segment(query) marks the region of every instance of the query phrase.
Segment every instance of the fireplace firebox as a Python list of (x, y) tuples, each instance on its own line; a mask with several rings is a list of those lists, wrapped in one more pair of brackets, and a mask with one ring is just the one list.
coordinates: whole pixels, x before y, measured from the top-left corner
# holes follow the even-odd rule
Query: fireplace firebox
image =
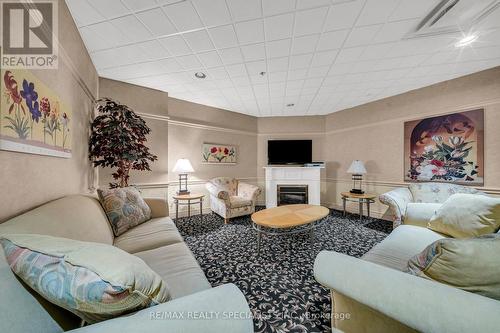
[(298, 204), (308, 204), (308, 185), (277, 185), (277, 205), (279, 206), (283, 205)]

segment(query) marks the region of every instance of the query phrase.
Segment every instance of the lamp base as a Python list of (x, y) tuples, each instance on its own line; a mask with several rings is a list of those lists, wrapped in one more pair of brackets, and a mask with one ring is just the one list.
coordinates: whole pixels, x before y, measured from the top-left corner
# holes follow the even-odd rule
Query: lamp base
[(180, 190), (176, 192), (178, 196), (179, 195), (186, 195), (190, 194), (190, 191), (186, 190)]
[(360, 189), (352, 189), (351, 188), (350, 193), (355, 194), (364, 194), (365, 192)]

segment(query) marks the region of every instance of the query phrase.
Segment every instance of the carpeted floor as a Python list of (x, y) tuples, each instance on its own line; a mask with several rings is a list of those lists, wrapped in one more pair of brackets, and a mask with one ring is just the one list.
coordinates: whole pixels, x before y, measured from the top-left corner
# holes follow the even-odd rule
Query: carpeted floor
[(235, 283), (245, 295), (254, 316), (255, 332), (330, 332), (330, 299), (329, 292), (316, 282), (313, 275), (313, 262), (320, 250), (332, 250), (353, 256), (360, 257), (376, 244), (385, 238), (392, 229), (390, 222), (374, 219), (364, 219), (361, 223), (356, 215), (349, 215), (344, 218), (340, 212), (332, 210), (326, 221), (316, 229), (314, 247), (310, 245), (308, 233), (283, 236), (263, 237), (260, 256), (256, 255), (256, 238), (249, 216), (232, 219), (230, 224), (224, 225), (223, 219), (215, 214), (205, 215), (202, 224), (199, 217), (181, 218), (176, 222), (181, 233), (200, 264), (212, 286), (228, 283)]

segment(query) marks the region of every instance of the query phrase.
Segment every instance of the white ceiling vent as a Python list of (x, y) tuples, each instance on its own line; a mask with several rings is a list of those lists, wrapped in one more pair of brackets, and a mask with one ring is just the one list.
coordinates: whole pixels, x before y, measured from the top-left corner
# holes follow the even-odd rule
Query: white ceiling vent
[(463, 31), (467, 31), (478, 24), (496, 10), (500, 10), (500, 0), (442, 0), (422, 21), (415, 30), (406, 35), (405, 38), (409, 39), (447, 34)]

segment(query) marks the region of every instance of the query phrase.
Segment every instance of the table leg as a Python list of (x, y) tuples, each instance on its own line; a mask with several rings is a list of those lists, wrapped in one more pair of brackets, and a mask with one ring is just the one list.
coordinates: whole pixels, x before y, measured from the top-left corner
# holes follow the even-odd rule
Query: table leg
[(360, 221), (362, 221), (363, 213), (363, 202), (361, 199), (359, 202), (359, 215)]
[(347, 216), (346, 215), (346, 198), (344, 197), (342, 198), (343, 202), (343, 217)]
[(188, 218), (192, 217), (191, 216), (191, 200), (188, 199)]
[(314, 232), (314, 228), (311, 228), (310, 233), (310, 235), (311, 249), (314, 245), (315, 237)]
[(202, 202), (203, 204), (203, 198), (200, 198), (200, 219), (202, 223), (203, 221), (203, 213), (202, 209), (203, 207)]
[(175, 202), (176, 208), (176, 220), (178, 220), (179, 204), (178, 200), (176, 198)]
[(260, 250), (262, 234), (260, 230), (260, 228), (261, 227), (257, 226), (257, 255), (261, 254), (260, 253)]
[(368, 201), (366, 202), (367, 208), (367, 217), (370, 218), (370, 203), (371, 205), (370, 201)]

